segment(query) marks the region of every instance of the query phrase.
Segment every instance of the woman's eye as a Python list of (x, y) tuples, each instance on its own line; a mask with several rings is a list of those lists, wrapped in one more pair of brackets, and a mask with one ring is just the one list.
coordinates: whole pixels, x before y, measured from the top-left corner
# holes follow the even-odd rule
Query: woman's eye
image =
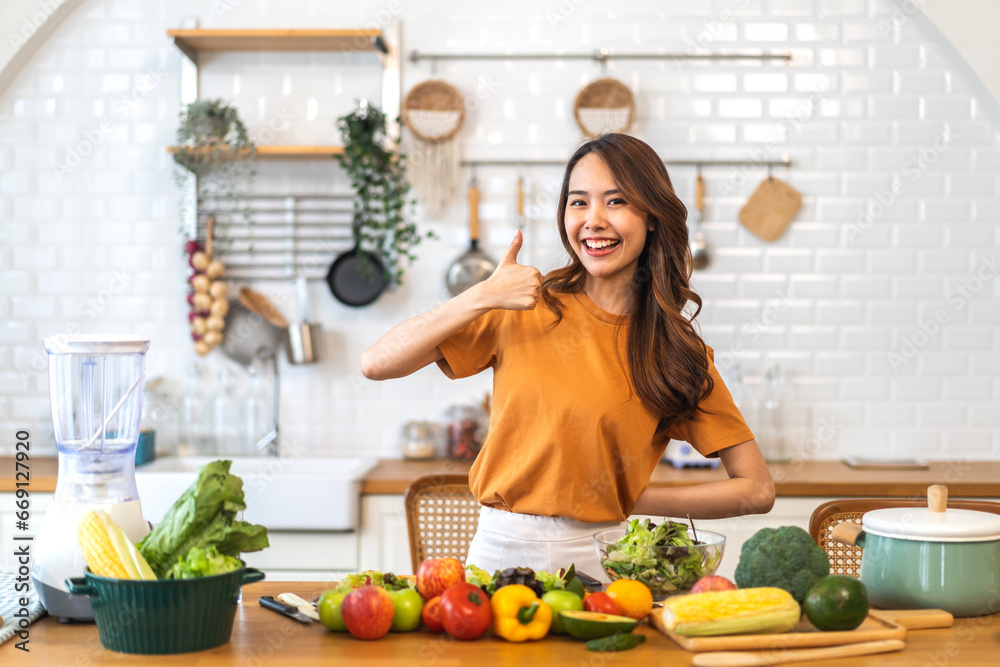
[(585, 201), (578, 199), (574, 200), (572, 200), (569, 205), (570, 206), (576, 206), (577, 204), (584, 205), (585, 205)]
[(613, 198), (607, 203), (610, 205), (622, 205), (626, 204), (625, 200), (621, 198)]

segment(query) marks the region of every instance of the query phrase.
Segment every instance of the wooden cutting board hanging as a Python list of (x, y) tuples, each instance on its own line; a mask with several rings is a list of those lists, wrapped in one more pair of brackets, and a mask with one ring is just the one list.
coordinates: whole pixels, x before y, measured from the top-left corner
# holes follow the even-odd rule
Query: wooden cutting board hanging
[(776, 178), (770, 176), (760, 184), (739, 213), (739, 220), (746, 228), (764, 241), (773, 242), (781, 236), (801, 207), (801, 195), (788, 184)]

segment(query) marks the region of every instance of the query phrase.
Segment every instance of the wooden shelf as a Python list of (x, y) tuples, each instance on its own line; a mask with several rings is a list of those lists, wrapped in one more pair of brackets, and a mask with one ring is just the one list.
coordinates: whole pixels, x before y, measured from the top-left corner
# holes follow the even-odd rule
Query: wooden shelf
[[(345, 151), (343, 146), (335, 145), (268, 145), (256, 147), (256, 159), (316, 159), (341, 154)], [(168, 146), (167, 151), (175, 154), (178, 150), (177, 146)], [(188, 147), (188, 151), (193, 150)]]
[(201, 52), (249, 51), (379, 51), (386, 54), (388, 50), (380, 30), (342, 29), (192, 29), (169, 29), (166, 34), (173, 38), (178, 48), (191, 57)]

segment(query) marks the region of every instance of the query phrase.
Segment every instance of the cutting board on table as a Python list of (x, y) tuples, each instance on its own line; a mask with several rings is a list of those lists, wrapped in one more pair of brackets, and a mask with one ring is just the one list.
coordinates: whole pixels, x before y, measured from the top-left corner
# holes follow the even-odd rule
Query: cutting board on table
[(833, 646), (890, 639), (905, 640), (907, 628), (920, 629), (939, 627), (950, 627), (953, 621), (952, 615), (940, 610), (873, 610), (860, 626), (850, 631), (819, 631), (803, 616), (798, 625), (790, 632), (774, 634), (725, 635), (706, 637), (690, 637), (679, 635), (665, 627), (662, 608), (654, 608), (649, 618), (651, 624), (686, 650), (694, 652)]

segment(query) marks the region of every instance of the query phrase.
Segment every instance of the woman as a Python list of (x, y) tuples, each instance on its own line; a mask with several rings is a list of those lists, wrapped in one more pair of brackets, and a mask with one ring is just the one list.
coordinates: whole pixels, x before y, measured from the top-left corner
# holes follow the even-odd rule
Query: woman
[[(361, 357), (363, 374), (372, 380), (403, 377), (433, 362), (450, 378), (468, 377), (490, 367), (495, 373), (489, 435), (470, 472), (470, 487), (483, 505), (478, 529), (469, 550), (468, 562), (490, 571), (519, 565), (552, 572), (573, 562), (580, 571), (603, 576), (591, 539), (597, 531), (618, 526), (631, 513), (696, 518), (718, 518), (770, 511), (775, 496), (771, 477), (752, 435), (714, 367), (712, 354), (691, 325), (701, 306), (701, 298), (691, 290), (686, 210), (674, 193), (663, 162), (646, 143), (624, 134), (608, 134), (580, 146), (567, 165), (558, 202), (558, 227), (571, 263), (543, 277), (536, 269), (516, 263), (523, 240), (518, 232), (492, 276), (438, 307), (394, 327)], [(685, 440), (703, 454), (720, 457), (728, 475), (727, 480), (689, 487), (647, 489), (648, 481), (670, 439)], [(694, 303), (690, 318), (683, 310)]]

